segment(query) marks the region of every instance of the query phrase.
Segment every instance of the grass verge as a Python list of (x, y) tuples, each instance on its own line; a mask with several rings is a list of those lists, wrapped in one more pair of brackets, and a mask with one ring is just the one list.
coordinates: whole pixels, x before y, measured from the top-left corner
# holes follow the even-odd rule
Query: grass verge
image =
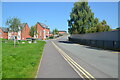
[(42, 54), (45, 42), (43, 41), (38, 41), (37, 43), (33, 43), (29, 44), (30, 43), (21, 44), (17, 44), (16, 48), (15, 46), (14, 48), (13, 41), (9, 41), (11, 42), (3, 43), (2, 44), (2, 78), (35, 78), (36, 74), (40, 59), (41, 59)]
[(2, 64), (2, 39), (0, 37), (0, 80), (2, 79), (2, 66), (1, 68)]

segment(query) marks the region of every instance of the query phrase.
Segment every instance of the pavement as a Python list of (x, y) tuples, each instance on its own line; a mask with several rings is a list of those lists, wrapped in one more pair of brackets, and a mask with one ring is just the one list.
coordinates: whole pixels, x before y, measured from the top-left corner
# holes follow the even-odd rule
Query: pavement
[(51, 42), (52, 41), (47, 41), (47, 45), (46, 43), (43, 54), (42, 61), (41, 61), (39, 70), (37, 76), (37, 78), (79, 78), (78, 74), (72, 69), (69, 65), (63, 58), (55, 48)]
[(117, 53), (113, 51), (105, 50), (88, 46), (84, 46), (84, 45), (77, 44), (67, 41), (68, 36), (64, 36), (62, 37), (61, 37), (56, 40), (51, 40), (45, 41), (48, 43), (45, 46), (42, 59), (39, 70), (37, 76), (37, 78), (79, 78), (79, 76), (75, 71), (65, 60), (59, 53), (58, 51), (53, 45), (51, 41), (52, 41), (61, 49), (68, 55), (77, 63), (80, 65), (87, 71), (96, 78), (118, 78), (118, 53)]

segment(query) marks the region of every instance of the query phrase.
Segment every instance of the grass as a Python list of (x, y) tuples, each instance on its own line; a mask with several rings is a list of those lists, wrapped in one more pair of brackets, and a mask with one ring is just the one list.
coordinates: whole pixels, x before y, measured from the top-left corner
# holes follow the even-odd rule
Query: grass
[(43, 41), (37, 41), (37, 43), (33, 43), (29, 44), (30, 43), (21, 44), (17, 44), (16, 48), (15, 46), (14, 48), (13, 41), (9, 41), (6, 43), (2, 43), (2, 78), (35, 78), (37, 70), (39, 64), (39, 60), (40, 61), (44, 46), (45, 42)]
[[(0, 66), (2, 66), (2, 42), (1, 44), (2, 40), (0, 37)], [(2, 67), (0, 67), (0, 80), (1, 80), (2, 76)]]

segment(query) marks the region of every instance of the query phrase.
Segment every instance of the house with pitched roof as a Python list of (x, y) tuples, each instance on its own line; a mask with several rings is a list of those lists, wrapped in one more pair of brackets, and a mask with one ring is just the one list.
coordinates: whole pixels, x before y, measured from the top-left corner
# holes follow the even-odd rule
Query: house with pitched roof
[[(30, 34), (29, 36), (30, 29), (27, 23), (24, 23), (19, 26), (20, 30), (17, 32), (10, 31), (12, 30), (9, 28), (8, 37), (8, 39), (14, 39), (15, 36), (17, 39), (18, 40), (26, 40), (26, 38), (31, 38)], [(21, 28), (20, 29), (20, 27), (21, 27)]]
[(48, 26), (42, 23), (38, 22), (37, 23), (35, 26), (37, 31), (34, 33), (34, 38), (45, 40), (49, 37), (50, 30)]
[(9, 29), (8, 28), (0, 27), (0, 38), (8, 39), (8, 31)]

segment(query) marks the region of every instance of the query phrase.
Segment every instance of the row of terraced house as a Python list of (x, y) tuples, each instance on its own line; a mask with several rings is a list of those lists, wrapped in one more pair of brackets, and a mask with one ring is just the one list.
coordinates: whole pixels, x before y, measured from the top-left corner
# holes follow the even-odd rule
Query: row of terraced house
[[(32, 38), (30, 35), (30, 29), (27, 23), (24, 23), (22, 24), (18, 27), (23, 27), (21, 28), (20, 29), (18, 32), (12, 32), (10, 28), (6, 28), (0, 27), (0, 38), (9, 39), (13, 39), (16, 35), (17, 40), (26, 40), (26, 38)], [(42, 23), (37, 22), (37, 24), (33, 27), (36, 27), (37, 34), (36, 35), (35, 33), (33, 38), (38, 39), (42, 39), (43, 40), (48, 39), (46, 38), (50, 36), (50, 30), (47, 25), (46, 25)]]

